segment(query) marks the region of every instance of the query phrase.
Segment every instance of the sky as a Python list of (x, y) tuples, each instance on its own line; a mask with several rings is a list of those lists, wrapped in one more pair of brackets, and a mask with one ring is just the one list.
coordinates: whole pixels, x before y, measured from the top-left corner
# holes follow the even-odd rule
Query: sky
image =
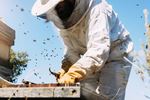
[[(19, 77), (18, 82), (21, 82), (22, 80), (23, 79), (38, 83), (50, 83), (55, 82), (55, 78), (49, 73), (49, 68), (50, 68), (54, 71), (56, 71), (60, 69), (62, 57), (63, 57), (63, 49), (64, 49), (62, 40), (59, 35), (55, 27), (52, 23), (48, 23), (44, 20), (31, 15), (31, 9), (33, 5), (36, 0), (1, 0), (0, 5), (0, 17), (5, 23), (16, 31), (16, 35), (15, 44), (12, 48), (16, 51), (23, 51), (28, 53), (31, 60), (32, 61), (29, 61), (27, 69), (23, 72), (23, 74)], [(134, 43), (135, 47), (135, 51), (139, 51), (141, 48), (141, 44), (144, 43), (145, 39), (144, 33), (145, 31), (144, 22), (143, 9), (147, 8), (150, 12), (150, 1), (148, 0), (108, 0), (108, 2), (112, 5), (114, 10), (117, 12), (120, 19), (125, 26), (131, 34), (131, 37)], [(137, 77), (137, 75), (134, 70), (132, 70), (128, 87), (127, 92), (126, 100), (134, 100), (132, 99), (130, 98), (136, 98), (135, 100), (148, 100), (143, 96), (143, 92), (138, 92), (139, 90), (144, 89), (145, 93), (147, 93), (142, 84), (141, 80)], [(137, 98), (137, 93), (139, 95)], [(36, 72), (37, 76), (35, 74)]]

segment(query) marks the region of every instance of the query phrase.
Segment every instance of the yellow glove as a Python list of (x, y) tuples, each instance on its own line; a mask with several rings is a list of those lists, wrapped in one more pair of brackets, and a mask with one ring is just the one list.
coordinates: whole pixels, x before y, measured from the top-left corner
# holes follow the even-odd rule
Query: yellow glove
[(56, 73), (52, 71), (50, 70), (52, 69), (49, 69), (50, 73), (56, 77), (56, 80), (57, 82), (59, 78), (60, 80), (61, 76), (62, 78), (64, 74), (68, 72), (69, 69), (72, 64), (68, 59), (64, 59), (62, 62), (62, 66), (61, 67), (62, 69)]
[(72, 67), (72, 63), (67, 59), (65, 59), (62, 61), (62, 65), (61, 68), (63, 68), (59, 71), (58, 72), (58, 77), (56, 77), (56, 81), (57, 80), (62, 77), (65, 73), (67, 73), (70, 67), (71, 65)]
[(56, 77), (56, 81), (57, 80), (62, 77), (63, 77), (66, 72), (64, 69), (60, 69), (62, 70), (58, 71), (58, 77)]
[(64, 76), (59, 79), (58, 78), (58, 83), (63, 84), (75, 84), (75, 83), (80, 81), (85, 78), (86, 74), (86, 71), (83, 69), (75, 66), (71, 66), (69, 70), (65, 75), (64, 73)]

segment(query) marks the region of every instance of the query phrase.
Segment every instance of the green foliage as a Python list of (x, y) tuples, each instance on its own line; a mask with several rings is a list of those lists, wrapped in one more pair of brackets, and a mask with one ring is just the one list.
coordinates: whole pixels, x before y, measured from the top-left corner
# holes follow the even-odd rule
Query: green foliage
[(12, 68), (13, 75), (12, 73), (11, 81), (14, 82), (17, 80), (17, 76), (21, 75), (23, 70), (25, 70), (25, 69), (27, 66), (27, 64), (29, 60), (28, 58), (28, 54), (25, 52), (14, 52), (11, 48), (10, 53), (10, 60), (9, 61), (10, 65), (9, 66), (11, 70)]

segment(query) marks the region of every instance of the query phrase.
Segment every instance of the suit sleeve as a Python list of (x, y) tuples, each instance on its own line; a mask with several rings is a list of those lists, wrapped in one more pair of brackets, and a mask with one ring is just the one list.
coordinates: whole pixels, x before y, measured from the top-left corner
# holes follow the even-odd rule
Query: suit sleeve
[(89, 27), (88, 27), (89, 29), (87, 35), (88, 39), (87, 42), (87, 52), (73, 65), (76, 66), (80, 67), (86, 70), (87, 71), (87, 75), (90, 74), (95, 73), (95, 72), (100, 70), (103, 67), (109, 56), (110, 48), (110, 38), (109, 34), (110, 30), (109, 20), (108, 16), (104, 13), (100, 12), (100, 13), (95, 14), (97, 15), (92, 15), (89, 22)]
[(75, 50), (72, 44), (70, 43), (72, 43), (69, 38), (70, 37), (64, 35), (60, 37), (64, 38), (63, 39), (64, 43), (64, 57), (63, 61), (66, 61), (64, 60), (69, 61), (73, 64), (77, 62), (80, 58), (80, 54), (76, 51)]

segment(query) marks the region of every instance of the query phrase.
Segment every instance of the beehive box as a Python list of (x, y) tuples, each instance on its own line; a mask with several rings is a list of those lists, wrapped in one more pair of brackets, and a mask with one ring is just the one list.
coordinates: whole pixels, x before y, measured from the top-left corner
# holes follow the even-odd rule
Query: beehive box
[(15, 35), (15, 31), (11, 28), (1, 21), (0, 22), (0, 59), (4, 61), (7, 61), (9, 58), (10, 47), (14, 44)]
[(0, 100), (11, 100), (15, 99), (28, 100), (37, 99), (35, 100), (41, 99), (39, 100), (54, 99), (66, 99), (64, 100), (68, 99), (79, 100), (80, 98), (80, 86), (78, 85), (72, 85), (68, 86), (55, 84), (23, 84), (21, 85), (16, 85), (4, 87), (0, 88)]

